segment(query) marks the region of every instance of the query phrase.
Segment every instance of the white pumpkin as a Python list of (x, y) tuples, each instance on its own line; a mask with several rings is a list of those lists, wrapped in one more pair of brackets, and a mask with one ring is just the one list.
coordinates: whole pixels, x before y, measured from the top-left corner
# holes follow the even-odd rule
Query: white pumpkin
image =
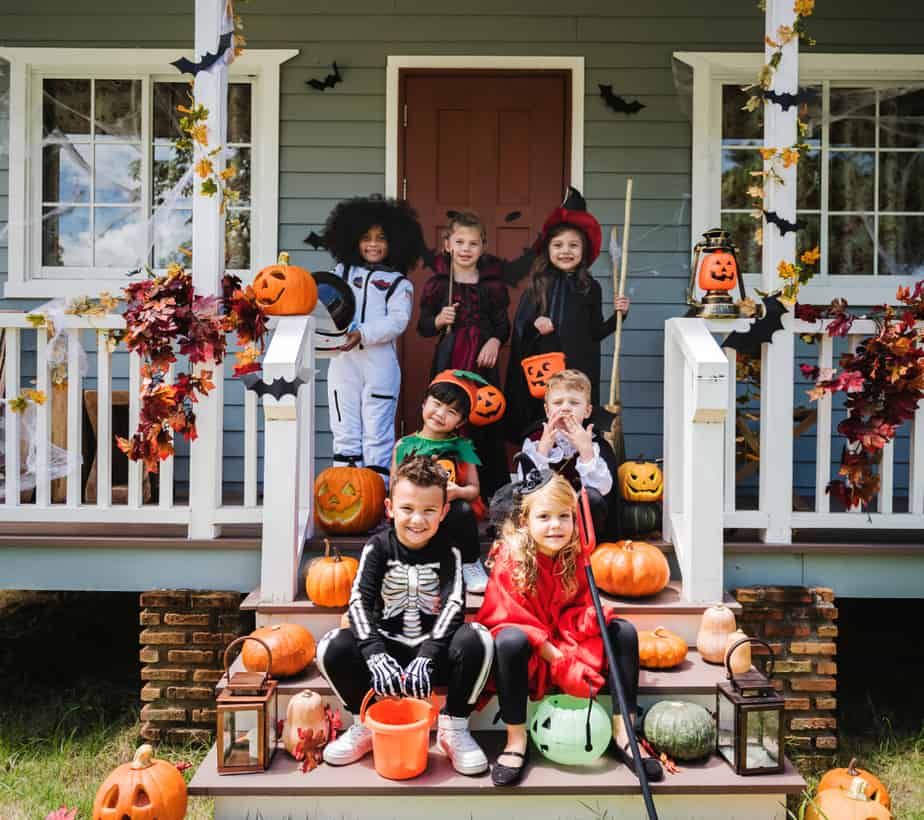
[(288, 705), (285, 723), (283, 728), (282, 739), (287, 752), (294, 757), (296, 753), (296, 747), (300, 742), (298, 730), (310, 730), (316, 733), (320, 731), (323, 742), (316, 742), (318, 749), (327, 743), (329, 736), (329, 722), (326, 715), (324, 702), (320, 695), (310, 690), (303, 690), (291, 698)]
[(727, 607), (723, 605), (708, 607), (703, 614), (696, 642), (697, 649), (703, 659), (711, 663), (720, 664), (724, 662), (724, 655), (728, 637), (736, 630), (736, 622), (734, 613)]

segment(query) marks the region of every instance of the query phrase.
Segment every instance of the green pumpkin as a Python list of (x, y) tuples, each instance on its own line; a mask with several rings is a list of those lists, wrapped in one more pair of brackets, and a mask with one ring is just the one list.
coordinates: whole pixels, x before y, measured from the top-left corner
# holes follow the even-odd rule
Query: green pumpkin
[(545, 698), (537, 709), (530, 725), (530, 734), (535, 745), (544, 756), (553, 762), (565, 765), (589, 765), (604, 753), (612, 736), (612, 726), (610, 718), (605, 709), (595, 700), (590, 702), (590, 747), (587, 743), (588, 700), (562, 694), (557, 694)]
[(644, 718), (644, 735), (658, 753), (662, 752), (679, 761), (689, 761), (706, 757), (715, 751), (716, 739), (715, 719), (703, 706), (689, 702), (668, 700), (658, 702), (647, 711)]
[(631, 537), (644, 536), (661, 528), (661, 508), (659, 503), (633, 502), (623, 501), (621, 507), (621, 537)]

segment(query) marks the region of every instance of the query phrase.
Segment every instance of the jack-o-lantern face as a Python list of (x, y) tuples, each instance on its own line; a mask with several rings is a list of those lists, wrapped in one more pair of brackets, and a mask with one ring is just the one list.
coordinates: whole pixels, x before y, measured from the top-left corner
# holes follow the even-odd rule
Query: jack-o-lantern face
[(385, 486), (382, 477), (370, 469), (354, 467), (332, 467), (325, 470), (317, 477), (314, 490), (316, 519), (325, 530), (331, 533), (354, 534), (366, 531), (380, 521), (384, 511)]
[(617, 479), (623, 499), (636, 502), (658, 502), (663, 496), (663, 475), (661, 469), (654, 462), (626, 461), (618, 468)]
[(187, 804), (187, 788), (183, 777), (172, 763), (153, 758), (153, 750), (148, 744), (137, 749), (133, 762), (117, 767), (100, 786), (95, 798), (92, 817), (98, 820), (181, 820), (185, 815)]
[(727, 251), (715, 251), (703, 254), (700, 265), (699, 274), (699, 287), (704, 291), (716, 290), (723, 291), (730, 291), (736, 286), (738, 272), (738, 268), (735, 256)]
[(482, 426), (499, 421), (504, 415), (506, 408), (506, 399), (501, 389), (489, 384), (481, 387), (477, 392), (475, 403), (469, 418), (470, 423), (476, 426)]
[(253, 283), (253, 288), (258, 303), (265, 313), (271, 315), (306, 315), (313, 311), (318, 299), (317, 285), (309, 272), (299, 267), (288, 264), (289, 257), (287, 253), (280, 253), (278, 263), (262, 269), (257, 275)]
[(447, 476), (449, 482), (457, 483), (457, 471), (455, 462), (451, 459), (446, 458), (436, 459), (436, 464), (443, 469)]
[(550, 377), (565, 368), (565, 354), (560, 352), (553, 352), (524, 358), (521, 363), (525, 376), (530, 395), (534, 398), (541, 399), (545, 397), (547, 382)]

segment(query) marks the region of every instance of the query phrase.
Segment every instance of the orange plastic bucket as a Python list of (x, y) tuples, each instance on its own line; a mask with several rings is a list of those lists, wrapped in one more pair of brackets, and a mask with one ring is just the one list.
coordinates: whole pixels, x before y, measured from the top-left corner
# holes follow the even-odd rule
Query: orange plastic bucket
[(438, 709), (428, 701), (412, 698), (388, 698), (369, 705), (374, 693), (371, 689), (366, 695), (361, 706), (360, 721), (372, 731), (374, 767), (380, 776), (394, 780), (401, 780), (413, 778), (423, 773), (427, 767), (430, 729), (438, 714)]
[(533, 398), (541, 399), (545, 397), (547, 381), (552, 375), (565, 369), (565, 353), (555, 351), (555, 352), (544, 353), (524, 358), (521, 363), (529, 391)]

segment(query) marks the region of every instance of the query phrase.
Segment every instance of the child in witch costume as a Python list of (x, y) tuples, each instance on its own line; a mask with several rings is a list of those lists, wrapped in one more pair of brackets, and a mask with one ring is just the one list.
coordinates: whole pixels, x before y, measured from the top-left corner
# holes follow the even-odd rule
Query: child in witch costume
[(372, 732), (357, 719), (363, 698), (371, 687), (379, 697), (407, 696), (428, 700), (434, 683), (449, 684), (446, 705), (439, 716), (437, 742), (459, 773), (472, 776), (487, 770), (487, 758), (468, 730), (468, 720), (491, 669), (494, 647), (489, 633), (481, 625), (464, 623), (465, 595), (459, 550), (441, 537), (440, 522), (448, 512), (445, 474), (429, 457), (407, 459), (396, 471), (385, 505), (393, 526), (372, 536), (363, 549), (349, 604), (349, 627), (329, 631), (318, 644), (316, 660), (319, 671), (354, 718), (351, 727), (323, 750), (323, 759), (331, 765), (345, 765), (361, 759), (372, 750)]
[(401, 382), (401, 372), (394, 342), (406, 329), (413, 309), (413, 286), (406, 274), (416, 263), (423, 249), (422, 231), (414, 211), (403, 201), (374, 196), (345, 200), (337, 205), (328, 218), (322, 240), (337, 262), (334, 273), (348, 283), (354, 294), (356, 305), (354, 321), (338, 354), (331, 360), (327, 380), (330, 420), (333, 436), (334, 462), (364, 466), (380, 473), (387, 482), (389, 461), (394, 443), (394, 419)]
[(485, 508), (481, 498), (478, 468), (480, 460), (470, 440), (458, 434), (458, 430), (467, 420), (475, 401), (477, 385), (486, 383), (478, 375), (464, 371), (448, 370), (437, 375), (427, 390), (422, 408), (423, 425), (418, 432), (401, 438), (396, 445), (392, 461), (392, 476), (406, 459), (416, 456), (430, 457), (450, 475), (446, 491), (450, 509), (441, 528), (446, 531), (461, 548), (463, 577), (468, 591), (483, 593), (488, 578), (480, 560), (480, 543), (477, 520), (485, 516)]
[[(595, 695), (604, 684), (605, 652), (585, 572), (586, 560), (576, 533), (577, 496), (566, 479), (548, 472), (532, 471), (521, 485), (517, 517), (507, 522), (492, 552), (492, 572), (476, 622), (488, 627), (495, 640), (494, 686), (498, 696), (501, 717), (507, 725), (507, 742), (492, 771), (494, 785), (512, 786), (522, 778), (527, 756), (527, 697), (540, 700), (552, 684), (574, 697), (586, 698)], [(607, 629), (616, 657), (630, 715), (637, 711), (639, 661), (637, 632), (632, 624), (608, 613)], [(628, 736), (620, 714), (613, 716), (613, 735), (621, 758), (629, 764)], [(661, 766), (656, 760), (646, 759), (644, 764), (650, 780), (661, 780)]]
[(536, 245), (538, 255), (531, 269), (527, 286), (520, 300), (514, 322), (505, 393), (508, 401), (507, 430), (509, 440), (517, 444), (529, 426), (543, 417), (542, 400), (531, 397), (521, 363), (530, 356), (554, 352), (564, 352), (566, 367), (584, 372), (591, 380), (591, 404), (599, 405), (600, 357), (600, 342), (615, 330), (617, 309), (625, 316), (629, 308), (628, 297), (616, 297), (613, 315), (604, 321), (602, 313), (602, 293), (600, 285), (591, 275), (589, 269), (600, 253), (602, 234), (599, 222), (587, 211), (584, 199), (576, 189), (571, 188), (562, 206), (554, 210), (546, 220)]

